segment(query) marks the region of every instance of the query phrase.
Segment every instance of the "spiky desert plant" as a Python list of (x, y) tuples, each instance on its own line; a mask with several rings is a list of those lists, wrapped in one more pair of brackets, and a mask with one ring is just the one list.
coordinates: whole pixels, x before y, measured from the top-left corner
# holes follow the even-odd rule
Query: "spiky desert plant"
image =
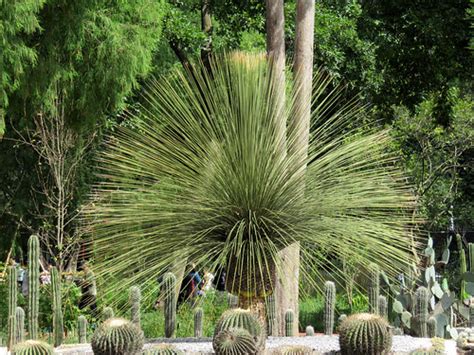
[(390, 349), (392, 341), (392, 335), (389, 328), (389, 324), (381, 317), (377, 315), (369, 313), (353, 314), (346, 318), (341, 325), (339, 329), (339, 342), (342, 355), (382, 355), (387, 353)]
[(432, 338), (436, 337), (437, 331), (437, 319), (434, 317), (432, 316), (428, 318), (427, 325), (427, 334), (429, 338)]
[(82, 315), (81, 314), (78, 318), (77, 326), (78, 334), (78, 339), (79, 343), (84, 344), (82, 343), (87, 343), (87, 325), (88, 323), (86, 317)]
[(285, 336), (289, 337), (294, 336), (294, 311), (290, 309), (286, 311), (285, 316)]
[(259, 318), (257, 318), (254, 314), (247, 310), (239, 309), (232, 309), (224, 312), (217, 323), (214, 332), (214, 337), (216, 337), (220, 332), (224, 330), (235, 329), (241, 328), (249, 332), (250, 335), (255, 338), (257, 347), (259, 350), (263, 350), (265, 347), (265, 340), (266, 336), (264, 326)]
[(11, 349), (15, 343), (16, 318), (17, 298), (17, 268), (11, 265), (8, 269), (8, 338), (7, 345), (8, 349)]
[(385, 319), (388, 320), (388, 306), (387, 299), (385, 296), (381, 295), (378, 298), (378, 307), (379, 315)]
[(311, 326), (307, 326), (305, 330), (306, 336), (314, 336), (315, 332), (313, 327)]
[(217, 355), (253, 355), (258, 353), (258, 350), (256, 338), (253, 336), (246, 330), (242, 328), (231, 328), (222, 330), (214, 336), (213, 341), (213, 348), (216, 354)]
[(54, 350), (52, 346), (45, 342), (36, 340), (27, 340), (23, 342), (15, 345), (12, 352), (12, 355), (54, 355)]
[(368, 292), (369, 294), (369, 311), (375, 314), (379, 314), (378, 303), (378, 299), (380, 291), (380, 270), (378, 265), (372, 262), (369, 266), (369, 274), (368, 272), (369, 280)]
[(61, 345), (63, 341), (64, 333), (63, 317), (62, 306), (61, 281), (59, 273), (57, 267), (51, 267), (51, 278), (52, 296), (53, 300), (52, 304), (53, 320), (53, 338), (54, 346), (57, 347)]
[(184, 352), (178, 349), (174, 346), (171, 344), (164, 344), (164, 343), (152, 347), (147, 349), (142, 352), (142, 355), (184, 355)]
[(324, 286), (325, 303), (324, 314), (324, 331), (326, 335), (332, 335), (334, 328), (335, 305), (336, 301), (336, 288), (334, 282), (327, 281)]
[(175, 289), (176, 289), (176, 278), (174, 274), (170, 273), (166, 273), (164, 276), (162, 289), (164, 293), (164, 306), (165, 328), (165, 336), (170, 338), (175, 336), (176, 322), (176, 309), (177, 305)]
[(275, 349), (272, 353), (272, 354), (279, 355), (310, 355), (314, 353), (313, 349), (311, 347), (300, 345), (284, 345), (286, 346), (281, 346)]
[(266, 313), (267, 335), (270, 336), (276, 336), (277, 334), (276, 330), (277, 326), (276, 321), (276, 309), (275, 296), (271, 295), (266, 298), (266, 309), (265, 307)]
[(201, 338), (203, 335), (203, 309), (199, 307), (194, 310), (194, 337), (199, 338)]
[(416, 291), (414, 297), (414, 309), (413, 314), (416, 325), (416, 329), (415, 330), (420, 337), (428, 337), (428, 330), (427, 326), (428, 316), (429, 291), (426, 287), (420, 286)]
[(114, 317), (114, 312), (112, 308), (110, 307), (106, 307), (103, 309), (102, 316), (102, 321), (105, 321), (109, 319)]
[(36, 339), (38, 332), (38, 321), (39, 299), (39, 269), (40, 247), (38, 235), (31, 235), (28, 241), (28, 312), (28, 330), (30, 339)]
[(139, 327), (140, 327), (140, 313), (141, 293), (140, 288), (137, 286), (132, 286), (130, 289), (129, 293), (129, 297), (131, 313), (131, 321)]
[(24, 341), (25, 333), (25, 313), (23, 309), (24, 308), (18, 307), (17, 306), (15, 314), (16, 318), (15, 329), (15, 343), (20, 343)]
[(107, 355), (111, 354), (118, 355), (131, 355), (138, 354), (142, 349), (144, 342), (143, 332), (133, 323), (123, 318), (110, 318), (99, 326), (94, 333), (91, 340), (91, 344), (94, 355)]
[[(291, 129), (284, 136), (276, 134), (277, 126), (285, 126), (299, 108), (293, 103), (299, 87), (289, 84), (286, 110), (281, 110), (276, 106), (275, 79), (263, 55), (233, 53), (215, 57), (207, 71), (199, 63), (191, 65), (189, 72), (178, 69), (167, 76), (151, 83), (145, 93), (144, 107), (132, 114), (134, 129), (118, 129), (108, 141), (101, 156), (99, 170), (103, 181), (94, 189), (91, 202), (85, 212), (88, 229), (94, 236), (95, 270), (105, 277), (104, 292), (121, 293), (132, 284), (144, 284), (178, 260), (187, 260), (215, 270), (221, 264), (227, 271), (226, 290), (253, 300), (242, 304), (252, 307), (271, 292), (276, 276), (283, 271), (276, 254), (285, 247), (297, 243), (301, 246), (302, 270), (314, 270), (301, 273), (307, 283), (317, 287), (324, 278), (321, 273), (331, 261), (327, 258), (356, 259), (365, 263), (376, 261), (388, 273), (397, 275), (413, 260), (411, 236), (406, 233), (405, 226), (410, 223), (414, 199), (401, 172), (395, 163), (397, 156), (389, 147), (392, 142), (388, 131), (374, 131), (366, 127), (353, 131), (350, 126), (364, 116), (364, 110), (354, 101), (342, 102), (342, 90), (334, 85), (327, 73), (319, 72), (314, 79), (314, 111), (309, 154), (303, 162), (299, 153), (286, 150), (299, 136)], [(144, 260), (145, 268), (133, 260)], [(341, 270), (334, 270), (343, 278)]]

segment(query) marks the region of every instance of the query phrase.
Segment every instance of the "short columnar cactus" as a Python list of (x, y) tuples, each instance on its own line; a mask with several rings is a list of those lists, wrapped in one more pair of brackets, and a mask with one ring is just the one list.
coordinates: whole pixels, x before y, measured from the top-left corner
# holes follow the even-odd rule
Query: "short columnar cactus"
[(285, 336), (289, 337), (294, 336), (294, 314), (293, 310), (290, 309), (286, 311), (285, 316)]
[(181, 351), (171, 344), (161, 344), (154, 346), (143, 351), (141, 355), (184, 355), (184, 352)]
[(105, 307), (102, 313), (102, 320), (105, 321), (109, 319), (114, 317), (114, 312), (112, 308), (110, 307)]
[(314, 333), (314, 328), (311, 326), (307, 326), (305, 330), (306, 334), (306, 336), (314, 336), (315, 332)]
[(387, 299), (385, 296), (381, 295), (378, 298), (378, 307), (379, 315), (385, 319), (388, 320), (388, 308)]
[(165, 332), (165, 336), (168, 338), (172, 338), (175, 337), (176, 321), (176, 308), (177, 304), (176, 295), (176, 278), (174, 274), (170, 273), (165, 273), (163, 280), (164, 304)]
[(8, 286), (9, 290), (8, 295), (8, 340), (7, 345), (10, 350), (15, 343), (16, 319), (17, 297), (17, 270), (14, 266), (10, 266), (8, 270)]
[(25, 331), (25, 313), (23, 309), (24, 308), (18, 307), (17, 306), (15, 316), (16, 314), (16, 322), (15, 327), (16, 325), (15, 332), (15, 343), (20, 343), (24, 341)]
[(133, 323), (123, 318), (110, 318), (99, 326), (94, 333), (91, 340), (91, 344), (94, 355), (134, 355), (139, 353), (142, 349), (144, 342), (143, 332)]
[(248, 310), (238, 309), (232, 309), (224, 312), (217, 323), (215, 329), (214, 333), (214, 337), (218, 335), (222, 330), (235, 329), (242, 328), (248, 331), (250, 335), (256, 339), (257, 348), (261, 351), (265, 348), (266, 332), (263, 325), (257, 317)]
[[(459, 254), (459, 261), (460, 275), (464, 275), (467, 271), (466, 257), (464, 248), (463, 247), (462, 239), (461, 235), (457, 234), (456, 237)], [(463, 301), (466, 293), (466, 282), (463, 278), (461, 281), (460, 296), (460, 300)]]
[(213, 347), (216, 355), (252, 355), (258, 353), (257, 341), (255, 337), (251, 335), (248, 331), (242, 328), (231, 328), (220, 331), (213, 339)]
[(326, 335), (332, 335), (334, 330), (334, 316), (335, 312), (336, 294), (336, 288), (334, 282), (327, 281), (324, 286), (325, 299), (324, 318), (324, 331)]
[(203, 309), (199, 307), (195, 309), (194, 314), (194, 337), (199, 338), (201, 338), (203, 335)]
[(51, 272), (51, 280), (53, 303), (52, 302), (53, 320), (53, 330), (54, 346), (57, 347), (61, 345), (63, 341), (64, 331), (62, 305), (61, 282), (59, 273), (56, 267), (52, 267)]
[(276, 321), (276, 311), (275, 296), (271, 295), (267, 297), (266, 302), (266, 306), (267, 328), (267, 335), (271, 336), (275, 336), (277, 332), (276, 333), (277, 328)]
[(15, 345), (12, 352), (12, 355), (54, 355), (54, 350), (52, 346), (45, 342), (36, 340), (28, 340), (21, 343)]
[(380, 290), (380, 271), (378, 265), (372, 262), (369, 266), (369, 285), (368, 289), (369, 297), (369, 308), (370, 312), (375, 314), (379, 314), (378, 305), (378, 298)]
[(227, 297), (228, 308), (237, 308), (238, 306), (238, 296), (234, 295), (228, 292)]
[(130, 289), (130, 295), (129, 295), (131, 310), (131, 321), (139, 327), (140, 327), (140, 313), (141, 293), (140, 288), (137, 286), (132, 286)]
[(429, 338), (433, 338), (436, 337), (437, 331), (437, 319), (434, 317), (429, 317), (427, 323), (427, 330), (428, 336)]
[(78, 330), (78, 337), (79, 343), (84, 344), (82, 343), (87, 343), (87, 320), (85, 316), (82, 315), (78, 317), (78, 322), (77, 326)]
[(428, 337), (427, 323), (428, 319), (428, 312), (429, 292), (426, 287), (421, 286), (417, 289), (415, 293), (414, 310), (414, 319), (416, 323), (416, 327), (415, 331), (417, 332), (420, 337)]
[(312, 348), (306, 346), (298, 345), (293, 345), (291, 346), (281, 346), (275, 349), (275, 351), (271, 353), (273, 354), (278, 355), (310, 355), (314, 353)]
[(35, 235), (31, 235), (28, 241), (28, 269), (27, 273), (28, 287), (28, 330), (30, 339), (36, 339), (38, 334), (38, 321), (39, 299), (39, 265), (40, 251), (39, 238)]
[(387, 321), (378, 315), (367, 313), (353, 314), (343, 321), (339, 329), (339, 342), (342, 355), (381, 355), (387, 353), (390, 349), (392, 340), (392, 336)]

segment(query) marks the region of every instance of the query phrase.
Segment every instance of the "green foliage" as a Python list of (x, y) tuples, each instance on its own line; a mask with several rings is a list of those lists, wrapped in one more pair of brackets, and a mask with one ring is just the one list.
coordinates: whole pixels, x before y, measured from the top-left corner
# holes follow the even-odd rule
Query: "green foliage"
[(39, 239), (37, 235), (31, 235), (28, 240), (28, 311), (28, 331), (30, 339), (36, 339), (38, 335), (38, 320), (39, 298), (40, 298), (39, 291), (39, 267), (40, 250)]
[(118, 355), (137, 354), (143, 347), (144, 341), (143, 332), (134, 324), (127, 320), (120, 318), (111, 318), (101, 324), (94, 333), (91, 340), (91, 346), (95, 355), (101, 355), (114, 354)]
[(231, 355), (250, 354), (248, 355), (258, 354), (257, 339), (249, 333), (246, 329), (240, 328), (232, 328), (228, 329), (224, 329), (220, 331), (214, 336), (213, 341), (213, 348), (216, 354), (217, 355)]
[(336, 288), (334, 282), (327, 281), (324, 286), (325, 297), (324, 318), (324, 331), (325, 335), (332, 335), (334, 328), (335, 304), (336, 306)]
[(13, 349), (12, 355), (54, 355), (54, 350), (52, 346), (45, 342), (36, 340), (28, 340), (16, 345)]

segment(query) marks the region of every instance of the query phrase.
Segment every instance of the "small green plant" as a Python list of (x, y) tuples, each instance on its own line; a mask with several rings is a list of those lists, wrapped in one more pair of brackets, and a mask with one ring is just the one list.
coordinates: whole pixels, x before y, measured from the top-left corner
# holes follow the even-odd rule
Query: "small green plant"
[(245, 354), (252, 355), (258, 353), (258, 349), (256, 339), (246, 330), (242, 328), (231, 328), (222, 330), (214, 337), (213, 342), (213, 347), (216, 355), (238, 355)]
[(142, 349), (144, 342), (143, 332), (133, 323), (123, 318), (110, 318), (99, 326), (94, 333), (91, 340), (91, 344), (94, 355), (108, 355), (112, 354), (117, 355), (125, 355), (136, 354)]

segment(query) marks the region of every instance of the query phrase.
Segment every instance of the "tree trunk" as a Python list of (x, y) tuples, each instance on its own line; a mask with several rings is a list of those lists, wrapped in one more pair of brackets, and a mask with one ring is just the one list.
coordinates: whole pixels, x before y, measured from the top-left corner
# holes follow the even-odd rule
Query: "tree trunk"
[(211, 38), (212, 31), (212, 27), (210, 5), (210, 0), (201, 0), (201, 24), (202, 30), (205, 34), (207, 38), (204, 45), (201, 49), (201, 59), (204, 65), (209, 72), (210, 70), (210, 60), (212, 49), (212, 36)]

